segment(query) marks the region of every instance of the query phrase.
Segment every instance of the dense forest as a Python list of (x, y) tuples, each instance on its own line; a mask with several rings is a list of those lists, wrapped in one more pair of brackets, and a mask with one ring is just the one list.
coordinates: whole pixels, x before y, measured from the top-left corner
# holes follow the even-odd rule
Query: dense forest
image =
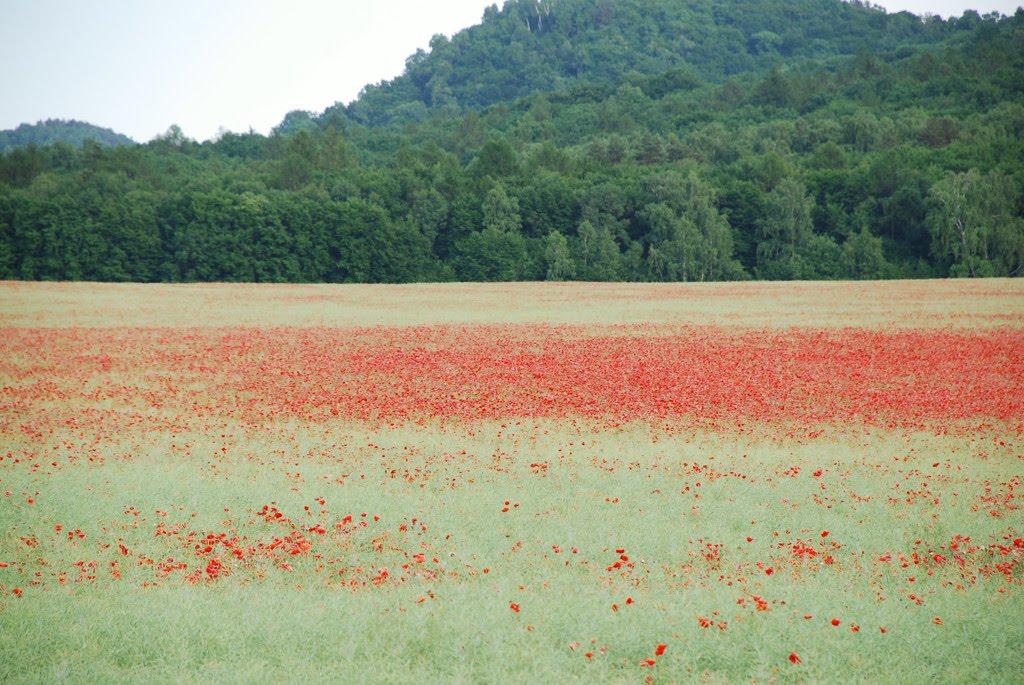
[(353, 103), (334, 105), (322, 113), (291, 112), (269, 136), (230, 132), (204, 144), (187, 139), (176, 127), (145, 145), (49, 144), (23, 146), (0, 155), (0, 278), (131, 281), (289, 281), (378, 282), (547, 279), (683, 281), (735, 279), (814, 279), (1022, 275), (1024, 260), (1024, 14), (924, 18), (839, 0), (513, 0), (487, 10), (481, 24), (449, 38), (437, 35), (395, 80), (367, 87)]
[(73, 120), (50, 119), (32, 124), (22, 124), (15, 129), (0, 131), (0, 152), (31, 145), (42, 146), (61, 142), (80, 147), (87, 139), (102, 145), (130, 145), (135, 143), (132, 139), (107, 128), (103, 128), (84, 122)]

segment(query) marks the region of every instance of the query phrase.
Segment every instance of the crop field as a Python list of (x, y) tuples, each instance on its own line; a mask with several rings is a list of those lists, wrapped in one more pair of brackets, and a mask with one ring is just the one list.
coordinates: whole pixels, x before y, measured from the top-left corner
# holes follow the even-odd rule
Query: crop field
[(200, 681), (501, 682), (1022, 682), (1024, 630), (1024, 281), (682, 285), (574, 284), (371, 286), (0, 284), (0, 682)]

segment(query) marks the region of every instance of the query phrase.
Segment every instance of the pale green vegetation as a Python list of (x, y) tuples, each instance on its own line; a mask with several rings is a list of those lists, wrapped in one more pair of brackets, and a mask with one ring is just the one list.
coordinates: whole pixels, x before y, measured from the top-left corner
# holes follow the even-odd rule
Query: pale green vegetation
[(988, 279), (978, 282), (966, 280), (768, 283), (764, 282), (699, 284), (559, 283), (381, 285), (306, 285), (198, 284), (164, 285), (0, 282), (0, 326), (85, 327), (136, 326), (140, 327), (373, 326), (546, 323), (583, 325), (668, 324), (758, 327), (891, 327), (906, 328), (1024, 326), (1024, 282), (1020, 279)]
[[(104, 466), (80, 465), (40, 480), (17, 468), (5, 468), (4, 485), (14, 491), (39, 490), (37, 505), (3, 502), (4, 558), (23, 557), (15, 535), (36, 534), (46, 576), (82, 555), (97, 555), (94, 540), (121, 538), (135, 552), (159, 555), (167, 544), (153, 537), (157, 509), (171, 512), (166, 520), (197, 531), (222, 530), (224, 518), (234, 518), (239, 533), (265, 537), (269, 526), (251, 513), (270, 501), (295, 518), (319, 495), (332, 511), (379, 514), (372, 532), (334, 547), (349, 566), (397, 568), (404, 559), (391, 544), (417, 549), (396, 530), (415, 516), (429, 528), (414, 541), (440, 560), (441, 578), (412, 575), (403, 584), (348, 589), (310, 558), (297, 559), (290, 574), (266, 565), (264, 580), (248, 574), (190, 586), (175, 578), (159, 588), (140, 588), (152, 570), (124, 568), (125, 579), (71, 584), (2, 600), (0, 674), (5, 682), (333, 680), (385, 682), (434, 681), (490, 682), (571, 680), (636, 682), (650, 673), (658, 681), (1013, 682), (1019, 673), (1019, 650), (1023, 639), (1021, 589), (997, 577), (970, 583), (949, 566), (905, 569), (876, 559), (883, 554), (938, 546), (961, 534), (983, 544), (1019, 524), (1019, 515), (974, 512), (985, 481), (1004, 483), (1021, 456), (985, 443), (919, 434), (828, 434), (801, 444), (774, 436), (668, 436), (640, 426), (609, 433), (543, 423), (505, 430), (490, 424), (466, 428), (373, 431), (342, 425), (313, 432), (294, 425), (276, 435), (239, 433), (226, 458), (206, 459), (223, 441), (188, 435), (195, 457), (175, 456), (162, 444), (111, 446)], [(823, 529), (837, 545), (834, 565), (796, 561), (776, 544), (802, 539), (815, 546)], [(896, 484), (920, 477), (941, 504), (888, 502)], [(83, 527), (87, 541), (74, 547), (51, 532), (55, 523)], [(604, 570), (624, 547), (637, 565), (628, 575)], [(651, 670), (637, 666), (660, 642), (670, 647)], [(705, 560), (703, 540), (723, 544), (719, 563)], [(122, 528), (129, 505), (142, 512), (139, 528)], [(750, 480), (708, 477), (708, 470), (749, 474)], [(726, 630), (699, 627), (700, 616), (728, 622)], [(393, 468), (421, 474), (407, 480), (386, 475)], [(768, 611), (756, 611), (751, 594), (771, 602)], [(755, 567), (760, 560), (776, 568), (770, 577)], [(544, 476), (528, 465), (551, 462)], [(906, 598), (909, 592), (926, 598), (921, 607)], [(802, 666), (787, 662), (790, 651), (802, 656)], [(506, 498), (520, 508), (501, 513)]]

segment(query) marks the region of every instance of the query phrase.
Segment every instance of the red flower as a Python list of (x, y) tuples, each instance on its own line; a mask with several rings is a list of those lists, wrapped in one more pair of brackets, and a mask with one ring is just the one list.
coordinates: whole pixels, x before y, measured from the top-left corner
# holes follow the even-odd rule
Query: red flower
[(516, 613), (520, 613), (520, 608), (519, 604), (514, 602), (510, 602), (509, 606), (512, 611)]
[(655, 656), (662, 656), (665, 652), (667, 648), (667, 644), (658, 644), (654, 652)]
[(15, 596), (20, 597), (23, 595), (23, 591), (21, 588), (15, 587), (12, 591), (12, 592)]
[(834, 618), (832, 619), (831, 620), (831, 625), (834, 626), (839, 626), (841, 622), (838, 618)]
[(802, 664), (802, 659), (795, 652), (791, 652), (788, 658), (792, 664)]

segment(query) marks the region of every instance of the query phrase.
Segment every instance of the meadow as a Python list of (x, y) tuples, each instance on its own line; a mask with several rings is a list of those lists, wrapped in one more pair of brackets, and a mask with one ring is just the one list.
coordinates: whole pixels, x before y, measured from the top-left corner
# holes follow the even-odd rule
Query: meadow
[(1024, 641), (1024, 281), (680, 284), (525, 284), (376, 286), (132, 285), (0, 282), (0, 682), (342, 681), (347, 682), (1021, 682)]

